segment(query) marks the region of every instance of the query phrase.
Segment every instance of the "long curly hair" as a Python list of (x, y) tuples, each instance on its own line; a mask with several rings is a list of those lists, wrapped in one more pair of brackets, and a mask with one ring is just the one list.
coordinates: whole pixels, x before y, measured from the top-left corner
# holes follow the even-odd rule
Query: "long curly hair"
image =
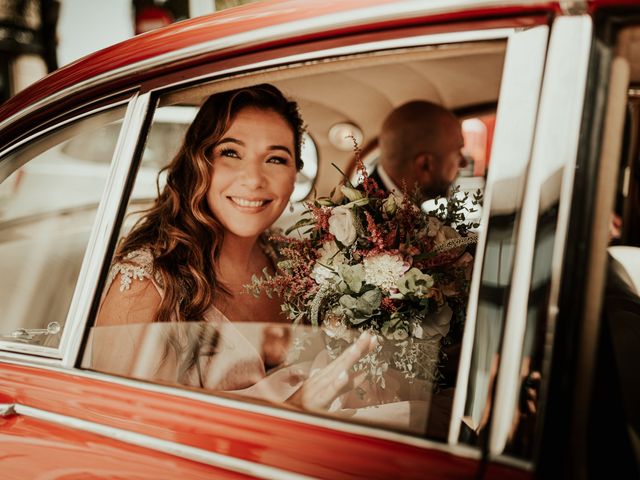
[(301, 149), (303, 125), (296, 102), (287, 100), (277, 88), (267, 83), (215, 94), (205, 101), (186, 133), (183, 143), (175, 157), (161, 172), (167, 171), (166, 185), (154, 203), (135, 224), (132, 230), (119, 246), (114, 261), (123, 261), (128, 253), (140, 249), (149, 249), (154, 259), (154, 274), (165, 291), (155, 319), (156, 322), (180, 321), (201, 321), (205, 312), (212, 304), (217, 291), (227, 292), (224, 286), (217, 281), (215, 268), (224, 236), (224, 229), (212, 212), (207, 202), (207, 194), (212, 178), (212, 161), (214, 148), (227, 130), (240, 110), (249, 107), (276, 112), (289, 124), (294, 135), (296, 169), (302, 168)]

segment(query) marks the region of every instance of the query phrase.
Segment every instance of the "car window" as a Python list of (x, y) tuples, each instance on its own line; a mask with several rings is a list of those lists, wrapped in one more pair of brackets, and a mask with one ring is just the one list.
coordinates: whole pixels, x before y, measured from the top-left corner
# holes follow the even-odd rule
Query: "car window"
[[(159, 166), (170, 162), (186, 137), (181, 132), (159, 152), (164, 160), (156, 164), (146, 160), (155, 154), (152, 137), (170, 109), (188, 108), (195, 113), (212, 94), (268, 82), (298, 103), (309, 135), (316, 150), (317, 176), (307, 207), (322, 218), (323, 208), (335, 207), (338, 197), (328, 200), (357, 149), (343, 152), (333, 146), (327, 136), (331, 126), (342, 121), (360, 126), (363, 145), (377, 136), (385, 115), (404, 101), (435, 98), (419, 93), (427, 77), (434, 82), (453, 77), (467, 78), (477, 65), (483, 65), (481, 78), (475, 75), (475, 97), (465, 88), (452, 86), (450, 107), (464, 107), (498, 101), (505, 51), (505, 41), (449, 45), (432, 58), (430, 49), (336, 60), (333, 72), (329, 62), (263, 72), (253, 83), (250, 78), (232, 79), (161, 93), (119, 234), (120, 241), (100, 298), (122, 298), (115, 311), (104, 299), (85, 347), (82, 367), (122, 376), (197, 389), (244, 400), (294, 408), (347, 421), (382, 427), (445, 441), (448, 435), (467, 306), (467, 295), (474, 255), (483, 255), (485, 251), (475, 249), (477, 225), (473, 219), (458, 217), (433, 221), (433, 234), (443, 242), (453, 239), (458, 249), (434, 262), (432, 272), (448, 301), (435, 300), (427, 316), (405, 316), (399, 324), (387, 320), (396, 306), (394, 300), (412, 295), (431, 281), (392, 256), (368, 265), (367, 281), (338, 268), (322, 271), (319, 257), (330, 263), (340, 256), (327, 250), (303, 253), (305, 241), (315, 235), (307, 228), (290, 232), (259, 244), (265, 255), (273, 261), (265, 277), (255, 276), (268, 282), (277, 269), (308, 268), (307, 288), (287, 282), (291, 289), (298, 288), (306, 310), (298, 312), (292, 302), (284, 303), (285, 317), (278, 316), (279, 307), (236, 322), (233, 315), (253, 304), (251, 279), (236, 287), (232, 302), (211, 305), (193, 314), (193, 321), (175, 322), (176, 310), (166, 311), (167, 322), (156, 322), (163, 300), (184, 286), (172, 284), (172, 273), (190, 269), (187, 259), (159, 268), (158, 253), (173, 241), (150, 248), (118, 250), (144, 236), (145, 225), (154, 227), (164, 193), (158, 198), (155, 183)], [(489, 169), (488, 154), (491, 150), (493, 117), (467, 122), (468, 147), (478, 158), (466, 172), (483, 180)], [(303, 383), (316, 377), (328, 381), (326, 389), (316, 386), (319, 397), (344, 380), (341, 392), (320, 407), (301, 407), (297, 395)], [(359, 351), (358, 364), (343, 377), (335, 366), (336, 379), (328, 375), (335, 361)], [(320, 284), (338, 270), (345, 283), (327, 297)], [(200, 231), (196, 220), (182, 225), (162, 224), (164, 230)], [(178, 185), (179, 178), (164, 170), (159, 175), (161, 192), (166, 185)], [(398, 284), (387, 287), (386, 278), (391, 275), (397, 283), (402, 278), (408, 290), (391, 298)], [(187, 201), (195, 191), (181, 188), (171, 193), (177, 201)], [(362, 223), (354, 235), (367, 235), (372, 228), (363, 212)], [(288, 227), (300, 218), (301, 203), (283, 223)], [(392, 206), (388, 199), (388, 212), (399, 210), (416, 215), (413, 207)], [(349, 261), (359, 262), (365, 257), (354, 249)], [(360, 332), (367, 329), (377, 334), (375, 341)], [(176, 242), (191, 241), (176, 231)], [(173, 308), (191, 300), (182, 295)], [(235, 150), (227, 158), (241, 161)], [(243, 203), (228, 192), (227, 200)], [(196, 283), (186, 287), (196, 296)], [(346, 317), (354, 319), (350, 325), (342, 321)], [(384, 307), (378, 295), (387, 296)], [(381, 97), (380, 91), (388, 91), (388, 98)], [(439, 61), (450, 54), (451, 62)], [(422, 309), (430, 302), (425, 295)]]
[[(0, 340), (57, 347), (63, 329), (99, 201), (107, 179), (109, 163), (97, 164), (92, 152), (113, 153), (124, 114), (124, 108), (115, 108), (81, 120), (75, 121), (50, 133), (40, 136), (11, 152), (0, 160), (0, 261), (3, 274), (0, 279)], [(88, 150), (68, 148), (78, 138), (93, 148)]]

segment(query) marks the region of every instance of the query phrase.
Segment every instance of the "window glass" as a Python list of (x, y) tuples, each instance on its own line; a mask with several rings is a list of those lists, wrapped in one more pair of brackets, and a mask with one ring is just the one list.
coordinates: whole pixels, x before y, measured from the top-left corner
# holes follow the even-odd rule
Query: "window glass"
[[(476, 239), (477, 221), (470, 217), (471, 197), (450, 202), (450, 208), (427, 216), (408, 195), (406, 202), (389, 191), (367, 190), (367, 182), (340, 190), (339, 183), (356, 151), (339, 151), (327, 137), (331, 126), (344, 121), (362, 129), (364, 144), (378, 137), (384, 119), (395, 107), (414, 100), (440, 103), (421, 89), (428, 74), (435, 83), (452, 77), (469, 78), (479, 64), (484, 74), (463, 86), (451, 86), (450, 105), (436, 107), (461, 138), (460, 124), (450, 110), (497, 100), (505, 51), (504, 42), (448, 45), (434, 57), (431, 49), (336, 61), (332, 71), (328, 62), (262, 73), (254, 84), (246, 76), (161, 94), (120, 231), (120, 237), (81, 364), (85, 368), (172, 385), (203, 389), (210, 393), (295, 408), (318, 414), (443, 440), (447, 438)], [(277, 88), (286, 98), (297, 102), (305, 127), (302, 155), (306, 170), (295, 171), (295, 135), (289, 115), (271, 104), (252, 104), (265, 82)], [(161, 135), (163, 148), (155, 149), (153, 139), (170, 112), (191, 111), (180, 129)], [(460, 140), (452, 150), (439, 151), (436, 160), (453, 160), (452, 184), (459, 169), (467, 165)], [(476, 132), (468, 147), (486, 154), (490, 146), (492, 128)], [(287, 227), (302, 219), (301, 228), (277, 233), (271, 225)], [(471, 170), (484, 176), (487, 162), (484, 156)], [(295, 202), (306, 197), (312, 184), (315, 190), (307, 204)], [(441, 64), (442, 55), (451, 55), (452, 63)], [(348, 211), (341, 226), (336, 222), (341, 212)]]
[[(546, 49), (548, 31), (545, 26), (517, 34), (510, 40), (505, 63), (512, 66), (504, 72), (496, 117), (480, 117), (470, 121), (467, 136), (470, 146), (480, 159), (474, 167), (481, 171), (487, 167), (488, 157), (482, 155), (483, 150), (491, 148), (491, 164), (486, 175), (487, 180), (482, 229), (478, 249), (484, 252), (477, 263), (471, 287), (473, 301), (469, 305), (469, 317), (462, 356), (464, 363), (461, 367), (466, 374), (458, 377), (459, 392), (454, 407), (454, 419), (449, 439), (481, 446), (487, 440), (492, 418), (500, 418), (510, 423), (512, 414), (494, 408), (496, 395), (496, 380), (503, 365), (501, 359), (505, 327), (509, 313), (508, 303), (513, 295), (512, 286), (521, 275), (514, 266), (517, 251), (516, 247), (522, 215), (523, 194), (527, 180)], [(483, 141), (484, 131), (491, 132), (496, 118), (496, 134)], [(516, 390), (518, 386), (510, 384), (504, 388)]]
[[(90, 232), (109, 170), (108, 162), (96, 163), (98, 155), (110, 156), (114, 151), (125, 108), (116, 108), (73, 123), (37, 139), (0, 160), (0, 263), (3, 273), (0, 279), (0, 340), (4, 341), (57, 346), (74, 290)], [(80, 137), (87, 148), (77, 149), (70, 146)]]

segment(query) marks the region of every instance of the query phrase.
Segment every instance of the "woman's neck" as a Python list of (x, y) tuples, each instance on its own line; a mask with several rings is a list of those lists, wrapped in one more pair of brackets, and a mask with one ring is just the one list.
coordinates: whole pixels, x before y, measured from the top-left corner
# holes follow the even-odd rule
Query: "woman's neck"
[(256, 264), (259, 263), (261, 250), (258, 241), (259, 237), (245, 238), (227, 234), (223, 241), (218, 262), (219, 273), (224, 280), (231, 281), (250, 273), (255, 273)]

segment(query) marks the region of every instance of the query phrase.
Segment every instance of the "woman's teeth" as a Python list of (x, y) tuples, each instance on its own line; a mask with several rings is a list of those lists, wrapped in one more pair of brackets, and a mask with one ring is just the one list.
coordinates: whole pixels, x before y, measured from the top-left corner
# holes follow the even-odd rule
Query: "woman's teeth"
[(238, 197), (230, 197), (232, 201), (240, 206), (245, 207), (253, 207), (253, 208), (262, 206), (268, 202), (265, 200), (250, 200)]

